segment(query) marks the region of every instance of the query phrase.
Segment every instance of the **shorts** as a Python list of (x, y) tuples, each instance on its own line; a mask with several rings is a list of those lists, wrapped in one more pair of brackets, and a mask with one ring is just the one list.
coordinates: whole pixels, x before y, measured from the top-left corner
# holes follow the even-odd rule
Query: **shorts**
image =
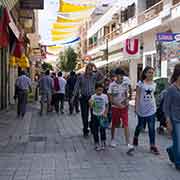
[(128, 126), (128, 107), (121, 109), (114, 107), (112, 107), (112, 128), (116, 128), (120, 123), (121, 120), (125, 128), (129, 127)]

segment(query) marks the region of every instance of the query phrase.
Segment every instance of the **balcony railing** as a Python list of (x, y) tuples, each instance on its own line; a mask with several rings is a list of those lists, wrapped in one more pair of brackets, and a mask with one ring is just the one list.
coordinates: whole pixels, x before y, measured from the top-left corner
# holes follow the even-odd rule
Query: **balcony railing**
[(159, 2), (143, 12), (138, 15), (138, 24), (142, 24), (158, 16), (159, 14), (163, 9), (163, 0)]
[(98, 39), (97, 42), (93, 43), (94, 44), (89, 45), (88, 50), (90, 50), (98, 46), (105, 44), (106, 39), (108, 39), (110, 41), (114, 39), (119, 36), (122, 32), (122, 27), (119, 27), (119, 28), (113, 31)]
[(173, 0), (173, 5), (177, 5), (176, 4), (180, 3), (180, 0)]

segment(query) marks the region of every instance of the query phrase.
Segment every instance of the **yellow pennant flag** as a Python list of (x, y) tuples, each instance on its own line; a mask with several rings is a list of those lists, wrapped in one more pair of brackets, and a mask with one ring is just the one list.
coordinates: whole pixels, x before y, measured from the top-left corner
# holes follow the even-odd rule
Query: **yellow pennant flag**
[(49, 45), (48, 50), (57, 50), (63, 48), (63, 46), (50, 46)]
[(79, 23), (83, 20), (81, 19), (68, 19), (64, 17), (57, 17), (57, 22), (60, 23)]
[(60, 0), (60, 5), (59, 12), (67, 13), (72, 12), (76, 12), (85, 11), (95, 8), (95, 6), (91, 6), (79, 5), (72, 4), (64, 1), (65, 0)]
[(62, 41), (68, 37), (60, 36), (52, 36), (52, 41)]
[(54, 54), (54, 53), (58, 53), (63, 47), (64, 46), (51, 46), (47, 48), (47, 51)]
[(70, 29), (77, 28), (77, 26), (73, 26), (60, 24), (59, 23), (55, 23), (52, 25), (53, 29)]
[(54, 35), (68, 35), (72, 33), (73, 32), (67, 32), (55, 30), (51, 30), (51, 34)]

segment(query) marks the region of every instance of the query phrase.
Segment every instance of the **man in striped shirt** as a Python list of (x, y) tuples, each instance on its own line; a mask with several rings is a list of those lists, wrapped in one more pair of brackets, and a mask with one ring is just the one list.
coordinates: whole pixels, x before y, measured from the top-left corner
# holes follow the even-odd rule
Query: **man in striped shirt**
[[(94, 64), (90, 63), (86, 66), (86, 68), (85, 73), (79, 76), (75, 85), (73, 94), (72, 103), (79, 92), (80, 94), (80, 100), (81, 112), (83, 127), (83, 131), (84, 137), (87, 137), (89, 133), (88, 126), (89, 108), (89, 103), (88, 103), (90, 98), (95, 92), (95, 84), (98, 83), (102, 83), (104, 79), (102, 73), (99, 72)], [(92, 120), (90, 124), (91, 132), (92, 130)]]

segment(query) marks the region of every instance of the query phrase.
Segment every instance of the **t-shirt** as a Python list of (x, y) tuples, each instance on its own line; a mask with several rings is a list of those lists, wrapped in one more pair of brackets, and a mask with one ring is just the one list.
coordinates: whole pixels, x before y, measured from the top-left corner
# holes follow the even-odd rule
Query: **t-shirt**
[(112, 95), (112, 106), (115, 107), (119, 107), (116, 105), (126, 105), (127, 96), (128, 92), (128, 88), (129, 84), (125, 83), (124, 82), (124, 81), (120, 84), (115, 81), (111, 82), (113, 83), (110, 83), (108, 91), (109, 92), (107, 93)]
[(123, 79), (123, 83), (124, 83), (130, 86), (131, 84), (131, 82), (128, 76), (124, 76)]
[(17, 78), (16, 82), (16, 86), (20, 89), (23, 90), (27, 90), (31, 87), (32, 83), (30, 78), (25, 75), (21, 75), (21, 76)]
[(65, 89), (67, 81), (62, 77), (57, 78), (59, 79), (60, 91), (59, 89), (58, 93), (65, 94)]
[(48, 75), (44, 75), (39, 81), (40, 92), (43, 93), (52, 93), (53, 85), (53, 79)]
[(95, 94), (91, 96), (91, 100), (93, 103), (93, 109), (92, 107), (93, 111), (93, 114), (97, 116), (103, 115), (104, 111), (105, 113), (106, 105), (108, 105), (108, 99), (107, 95), (104, 94), (98, 95)]
[(156, 104), (154, 94), (156, 88), (156, 84), (155, 83), (149, 84), (145, 84), (144, 82), (140, 81), (137, 84), (137, 85), (140, 89), (140, 98), (138, 107), (137, 112), (139, 116), (143, 117), (147, 117), (152, 115), (156, 113)]

